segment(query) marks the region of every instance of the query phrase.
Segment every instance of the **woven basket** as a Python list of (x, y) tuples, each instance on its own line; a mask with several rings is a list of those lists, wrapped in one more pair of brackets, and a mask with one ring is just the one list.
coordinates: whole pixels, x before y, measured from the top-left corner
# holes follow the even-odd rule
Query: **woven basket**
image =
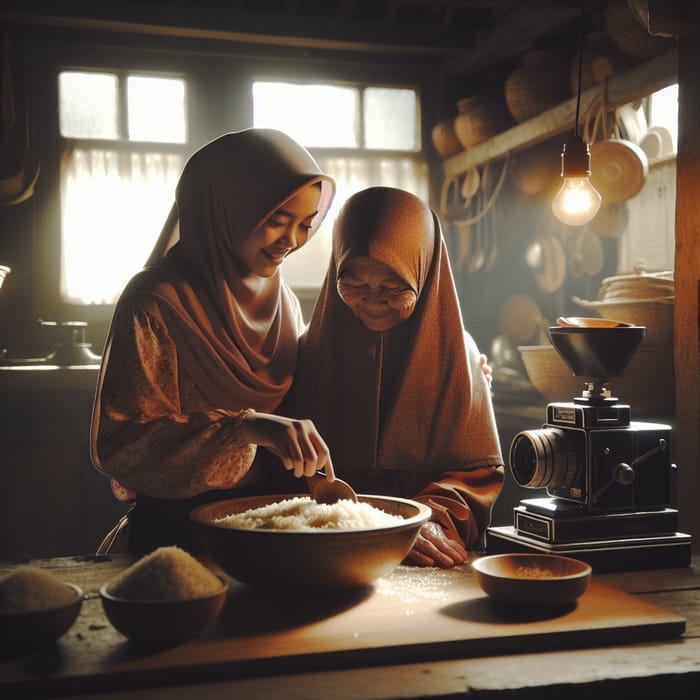
[(505, 82), (504, 95), (509, 112), (515, 121), (521, 123), (570, 98), (569, 70), (570, 57), (558, 50), (534, 50), (523, 55), (523, 64), (510, 73)]
[(609, 36), (616, 45), (626, 54), (642, 61), (648, 60), (673, 47), (674, 43), (672, 39), (651, 34), (647, 29), (639, 23), (629, 7), (627, 0), (610, 0), (605, 9), (604, 23)]
[(608, 300), (623, 298), (628, 299), (658, 299), (664, 297), (674, 296), (674, 280), (672, 271), (663, 271), (654, 273), (638, 272), (607, 277), (602, 280), (597, 299)]
[[(674, 383), (673, 346), (649, 346), (641, 345), (632, 357), (623, 375), (611, 380), (612, 393), (622, 402), (630, 405), (633, 415), (641, 414), (663, 417), (673, 414), (675, 400)], [(576, 396), (580, 396), (584, 387), (585, 378), (573, 375), (557, 351), (550, 344), (540, 346), (518, 346), (531, 383), (547, 401), (569, 401)]]
[(485, 141), (513, 126), (513, 122), (506, 106), (500, 94), (489, 92), (463, 98), (457, 102), (458, 113), (454, 120), (454, 130), (464, 149), (469, 148)]
[(439, 121), (434, 127), (431, 134), (433, 144), (440, 157), (447, 158), (460, 152), (464, 149), (463, 148), (454, 130), (454, 119)]

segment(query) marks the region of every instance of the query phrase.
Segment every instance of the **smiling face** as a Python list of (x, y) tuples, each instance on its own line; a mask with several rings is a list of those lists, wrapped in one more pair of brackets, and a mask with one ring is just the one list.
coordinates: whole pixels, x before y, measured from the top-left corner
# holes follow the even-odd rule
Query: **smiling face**
[(321, 189), (319, 183), (306, 186), (285, 202), (274, 212), (244, 240), (238, 252), (238, 258), (248, 273), (263, 277), (272, 277), (287, 255), (305, 244), (311, 234), (311, 224), (318, 211)]
[(407, 284), (387, 265), (377, 260), (365, 257), (358, 257), (348, 263), (338, 280), (337, 286), (340, 297), (352, 311), (370, 330), (380, 332), (388, 330), (411, 315), (415, 307), (417, 299), (416, 292)]

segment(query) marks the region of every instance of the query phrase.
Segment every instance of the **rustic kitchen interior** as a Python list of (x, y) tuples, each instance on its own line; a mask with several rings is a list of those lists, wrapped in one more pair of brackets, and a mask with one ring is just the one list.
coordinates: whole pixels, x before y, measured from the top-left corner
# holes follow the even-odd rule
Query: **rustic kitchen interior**
[[(613, 386), (637, 419), (670, 425), (673, 472), (671, 504), (678, 512), (678, 530), (693, 539), (690, 565), (594, 572), (595, 586), (567, 621), (484, 612), (475, 625), (455, 574), (395, 572), (387, 585), (405, 596), (423, 587), (428, 610), (410, 620), (403, 604), (383, 609), (380, 597), (345, 601), (345, 607), (302, 605), (294, 621), (302, 630), (317, 625), (317, 637), (287, 629), (276, 654), (265, 650), (277, 625), (268, 609), (263, 639), (254, 641), (255, 612), (241, 613), (245, 623), (233, 664), (221, 636), (206, 637), (207, 646), (169, 649), (147, 662), (101, 640), (81, 668), (77, 647), (65, 648), (69, 669), (51, 685), (51, 659), (31, 674), (16, 661), (0, 670), (31, 695), (104, 693), (112, 687), (134, 697), (267, 696), (287, 688), (290, 697), (328, 697), (328, 683), (342, 697), (560, 697), (610, 696), (646, 688), (684, 698), (700, 686), (697, 543), (700, 531), (700, 214), (696, 195), (700, 178), (699, 86), (700, 16), (690, 3), (628, 0), (587, 0), (561, 0), (339, 1), (59, 3), (5, 0), (2, 7), (2, 126), (0, 195), (0, 568), (18, 561), (40, 561), (89, 588), (124, 564), (117, 557), (100, 570), (86, 568), (101, 539), (125, 510), (90, 462), (88, 434), (98, 368), (115, 299), (126, 280), (142, 265), (172, 200), (172, 189), (187, 155), (220, 134), (256, 125), (300, 130), (298, 138), (339, 182), (339, 200), (372, 183), (403, 187), (425, 198), (440, 216), (465, 324), (493, 366), (493, 397), (504, 457), (515, 434), (543, 426), (549, 402), (570, 401), (581, 385), (550, 344), (546, 331), (559, 317), (608, 316), (648, 327), (645, 338)], [(592, 147), (591, 179), (604, 196), (599, 213), (586, 225), (568, 226), (553, 216), (551, 203), (561, 183), (561, 147), (578, 127)], [(331, 250), (320, 236), (308, 255), (286, 273), (309, 315)], [(492, 514), (492, 526), (509, 527), (520, 500), (534, 497), (505, 470), (507, 481)], [(371, 651), (337, 645), (345, 625), (368, 625)], [(82, 634), (100, 623), (98, 600), (84, 601)], [(99, 107), (84, 121), (71, 109), (87, 98)], [(101, 654), (112, 654), (112, 665), (98, 672), (89, 664)], [(256, 611), (265, 601), (245, 595), (236, 605)], [(333, 112), (332, 91), (354, 96)], [(103, 106), (114, 110), (114, 123), (102, 131)], [(130, 92), (132, 78), (145, 80), (142, 93)], [(169, 91), (148, 103), (160, 81)], [(137, 115), (139, 93), (147, 106)]]

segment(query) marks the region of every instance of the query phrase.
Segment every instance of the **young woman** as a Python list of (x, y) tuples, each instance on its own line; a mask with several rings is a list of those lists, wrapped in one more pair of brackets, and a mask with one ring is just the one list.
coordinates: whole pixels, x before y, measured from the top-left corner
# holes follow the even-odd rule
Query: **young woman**
[(464, 562), (467, 549), (477, 547), (490, 518), (490, 510), (503, 484), (503, 462), (494, 416), (487, 370), (471, 336), (465, 331), (438, 218), (421, 200), (406, 191), (376, 186), (349, 197), (334, 224), (332, 259), (308, 329), (301, 340), (299, 366), (284, 408), (289, 414), (311, 418), (329, 446), (336, 475), (348, 481), (358, 492), (414, 498), (432, 506), (433, 521), (424, 528), (410, 557), (416, 564), (448, 566)]
[(93, 412), (91, 451), (95, 466), (110, 478), (116, 497), (134, 502), (119, 531), (122, 542), (128, 532), (128, 550), (144, 553), (164, 544), (178, 544), (192, 550), (198, 546), (189, 527), (188, 513), (198, 502), (227, 496), (220, 490), (234, 487), (236, 495), (249, 493), (264, 476), (253, 464), (257, 449), (264, 446), (297, 478), (325, 467), (329, 479), (334, 477), (327, 446), (311, 421), (290, 419), (274, 413), (291, 384), (297, 360), (297, 342), (304, 325), (298, 300), (281, 277), (279, 267), (287, 255), (302, 247), (320, 225), (333, 199), (335, 187), (306, 150), (280, 131), (251, 129), (225, 135), (204, 146), (188, 160), (177, 186), (176, 205), (146, 267), (129, 282), (116, 306), (104, 353)]

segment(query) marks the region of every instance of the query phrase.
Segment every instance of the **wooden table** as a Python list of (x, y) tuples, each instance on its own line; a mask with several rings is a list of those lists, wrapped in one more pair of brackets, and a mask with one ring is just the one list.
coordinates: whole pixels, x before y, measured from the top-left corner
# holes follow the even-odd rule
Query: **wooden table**
[[(657, 692), (667, 699), (697, 697), (700, 686), (700, 560), (685, 568), (594, 575), (591, 586), (575, 608), (554, 614), (502, 614), (479, 592), (468, 565), (449, 571), (401, 567), (367, 591), (341, 601), (298, 600), (282, 603), (232, 581), (226, 608), (231, 627), (218, 622), (195, 640), (161, 650), (138, 652), (108, 624), (96, 595), (97, 587), (130, 563), (129, 557), (120, 555), (109, 558), (71, 557), (31, 561), (82, 586), (87, 595), (78, 621), (56, 645), (45, 652), (0, 661), (0, 697), (70, 697), (110, 699), (253, 698), (329, 699), (448, 698), (554, 698), (619, 698), (621, 694)], [(11, 564), (0, 564), (0, 572)]]

